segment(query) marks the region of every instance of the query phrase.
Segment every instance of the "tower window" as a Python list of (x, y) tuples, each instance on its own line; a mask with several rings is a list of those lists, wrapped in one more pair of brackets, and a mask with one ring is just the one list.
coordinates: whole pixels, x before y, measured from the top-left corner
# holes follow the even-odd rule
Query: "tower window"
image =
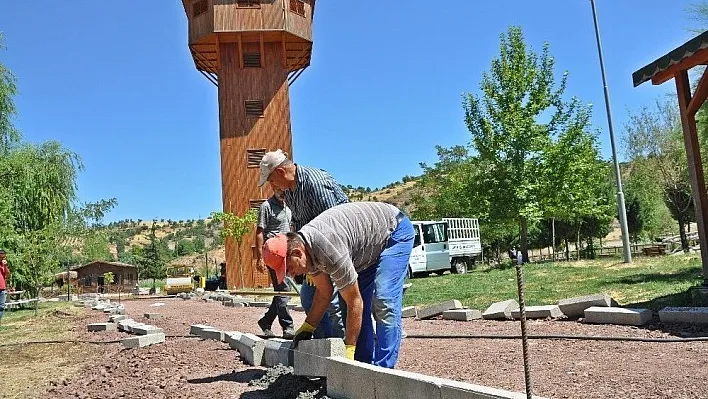
[(305, 15), (305, 2), (302, 0), (290, 0), (290, 11), (291, 11), (299, 15), (304, 17)]
[(193, 13), (193, 17), (195, 18), (205, 13), (208, 9), (208, 4), (207, 0), (201, 0), (194, 3), (193, 4), (192, 9)]
[(260, 8), (260, 1), (258, 0), (238, 0), (237, 3), (237, 7), (240, 8)]
[(264, 109), (262, 100), (246, 100), (245, 103), (246, 113), (246, 117), (263, 117)]
[(254, 68), (258, 68), (261, 67), (261, 54), (257, 52), (249, 52), (243, 54), (243, 61), (244, 67)]
[(247, 168), (258, 168), (262, 159), (266, 153), (266, 149), (251, 149), (247, 150)]

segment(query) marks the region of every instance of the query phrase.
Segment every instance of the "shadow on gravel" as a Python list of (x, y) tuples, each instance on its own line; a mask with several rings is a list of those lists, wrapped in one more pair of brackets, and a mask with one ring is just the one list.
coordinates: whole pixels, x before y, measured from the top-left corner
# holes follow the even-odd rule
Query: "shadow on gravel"
[(242, 383), (249, 383), (253, 380), (262, 378), (267, 373), (261, 369), (249, 369), (243, 371), (226, 373), (219, 375), (209, 377), (190, 379), (187, 380), (188, 383), (197, 384), (206, 384), (220, 381), (224, 381)]

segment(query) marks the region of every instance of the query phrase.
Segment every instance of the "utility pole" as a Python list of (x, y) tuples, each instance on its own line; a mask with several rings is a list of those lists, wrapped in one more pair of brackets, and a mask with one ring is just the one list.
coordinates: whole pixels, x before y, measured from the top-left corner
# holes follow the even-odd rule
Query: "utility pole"
[(620, 169), (618, 161), (613, 128), (613, 124), (610, 104), (608, 84), (607, 83), (600, 37), (599, 31), (597, 14), (594, 0), (590, 0), (593, 16), (599, 59), (604, 89), (604, 94), (609, 131), (613, 159), (617, 190), (617, 194), (618, 212), (620, 221), (623, 245), (624, 263), (631, 263), (632, 259), (626, 215), (626, 210), (621, 178)]

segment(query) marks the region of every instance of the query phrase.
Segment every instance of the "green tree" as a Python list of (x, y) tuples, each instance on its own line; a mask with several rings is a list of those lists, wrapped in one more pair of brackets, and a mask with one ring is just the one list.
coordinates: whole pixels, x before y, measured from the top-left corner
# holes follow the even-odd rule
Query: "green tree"
[(195, 252), (196, 252), (194, 243), (190, 240), (184, 239), (182, 239), (177, 242), (175, 250), (177, 256), (183, 256), (191, 254)]
[(242, 249), (243, 237), (251, 231), (257, 221), (257, 211), (254, 209), (249, 209), (242, 217), (229, 212), (212, 212), (211, 217), (218, 222), (223, 222), (223, 229), (220, 236), (225, 239), (228, 238), (235, 240), (236, 244), (237, 259), (241, 285), (239, 288), (243, 288), (244, 276), (242, 257)]
[(577, 103), (565, 104), (561, 98), (566, 86), (567, 73), (556, 88), (554, 77), (554, 61), (548, 52), (549, 45), (545, 44), (540, 56), (527, 46), (520, 28), (511, 26), (506, 34), (501, 34), (500, 57), (493, 59), (490, 71), (483, 74), (481, 85), (481, 98), (474, 94), (468, 94), (464, 101), (466, 124), (472, 136), (472, 146), (477, 153), (478, 167), (483, 172), (477, 174), (474, 192), (488, 202), (495, 205), (488, 209), (490, 219), (506, 223), (514, 221), (519, 224), (520, 244), (524, 259), (528, 259), (528, 226), (543, 216), (541, 200), (545, 174), (543, 157), (551, 143), (551, 137), (564, 122), (572, 119)]
[(152, 292), (156, 291), (156, 280), (161, 279), (165, 277), (165, 266), (170, 259), (169, 252), (166, 243), (158, 240), (155, 234), (156, 227), (156, 223), (153, 221), (150, 231), (148, 244), (142, 248), (135, 248), (132, 254), (134, 262), (138, 264), (140, 268), (140, 278), (152, 279)]
[(199, 234), (193, 239), (194, 251), (200, 253), (204, 253), (206, 249), (205, 238), (203, 234)]
[[(555, 229), (555, 218), (564, 220), (573, 225), (576, 232), (575, 236), (576, 248), (580, 249), (583, 223), (589, 220), (594, 226), (604, 221), (608, 226), (612, 219), (615, 202), (611, 197), (608, 178), (609, 174), (609, 165), (601, 159), (598, 143), (595, 136), (587, 132), (590, 118), (590, 109), (586, 107), (579, 107), (573, 118), (563, 127), (557, 139), (548, 146), (544, 153), (545, 186), (541, 198), (542, 208), (546, 217), (552, 218), (552, 229)], [(598, 227), (587, 231), (603, 231)], [(576, 259), (580, 259), (581, 254), (578, 249)], [(592, 241), (592, 237), (587, 237)]]
[[(686, 225), (695, 219), (695, 210), (691, 194), (689, 175), (680, 121), (675, 103), (666, 101), (657, 103), (654, 110), (644, 107), (638, 113), (630, 113), (630, 118), (626, 126), (627, 133), (625, 142), (627, 155), (632, 165), (631, 179), (635, 180), (634, 189), (640, 191), (650, 191), (654, 197), (645, 201), (657, 208), (667, 207), (670, 214), (677, 222), (683, 250), (688, 252), (689, 248), (686, 232)], [(663, 203), (656, 201), (659, 197)]]
[[(8, 154), (11, 147), (19, 142), (20, 138), (20, 134), (13, 124), (13, 119), (17, 113), (13, 99), (17, 92), (16, 80), (13, 74), (4, 64), (0, 63), (0, 159)], [(2, 34), (0, 32), (0, 50), (4, 48), (4, 42)], [(1, 177), (0, 181), (5, 181)]]

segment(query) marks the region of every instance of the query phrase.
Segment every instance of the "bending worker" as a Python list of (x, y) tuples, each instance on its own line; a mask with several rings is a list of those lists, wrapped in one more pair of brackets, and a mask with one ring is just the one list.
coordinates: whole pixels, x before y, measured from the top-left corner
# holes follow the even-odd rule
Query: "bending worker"
[[(295, 233), (280, 234), (266, 241), (263, 250), (264, 262), (274, 270), (278, 280), (282, 281), (287, 273), (294, 275), (308, 274), (314, 282), (316, 291), (312, 307), (303, 324), (296, 332), (293, 342), (295, 347), (300, 340), (312, 338), (312, 333), (318, 325), (328, 305), (333, 293), (332, 279), (347, 307), (345, 343), (348, 357), (363, 362), (393, 369), (397, 361), (401, 341), (402, 327), (401, 317), (403, 286), (414, 239), (414, 229), (409, 219), (396, 206), (378, 202), (356, 202), (335, 206), (322, 213)], [(374, 334), (372, 313), (376, 321), (376, 329)]]
[[(285, 202), (292, 212), (292, 223), (294, 231), (300, 230), (307, 223), (326, 210), (337, 205), (349, 202), (348, 198), (334, 178), (326, 172), (320, 169), (308, 167), (293, 163), (281, 149), (265, 154), (260, 163), (260, 175), (259, 186), (263, 186), (267, 181), (274, 191), (282, 191)], [(343, 311), (340, 307), (338, 294), (333, 296), (325, 317), (320, 324), (314, 334), (314, 338), (344, 337)], [(297, 279), (296, 281), (301, 284), (300, 295), (302, 305), (306, 313), (310, 312), (315, 291), (314, 287), (310, 281)]]

